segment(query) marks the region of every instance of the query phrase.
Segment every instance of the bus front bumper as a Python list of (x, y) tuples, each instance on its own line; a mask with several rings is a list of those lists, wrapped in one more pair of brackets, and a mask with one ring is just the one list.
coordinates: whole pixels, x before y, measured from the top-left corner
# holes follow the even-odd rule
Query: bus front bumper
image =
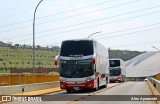
[(110, 82), (121, 81), (121, 78), (112, 78), (111, 77)]
[(94, 87), (94, 80), (87, 82), (79, 84), (78, 85), (75, 81), (74, 84), (72, 84), (65, 82), (60, 82), (60, 88), (63, 89), (67, 89), (65, 90), (70, 89), (78, 90), (89, 89), (93, 89)]

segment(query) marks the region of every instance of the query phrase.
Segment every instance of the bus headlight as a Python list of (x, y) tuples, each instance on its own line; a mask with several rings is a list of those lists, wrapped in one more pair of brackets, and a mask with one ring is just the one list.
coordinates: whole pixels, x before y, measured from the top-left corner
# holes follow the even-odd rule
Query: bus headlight
[(67, 79), (63, 78), (61, 78), (60, 81), (63, 82), (67, 82)]
[(64, 80), (63, 80), (62, 82), (68, 82)]
[(86, 77), (86, 81), (88, 82), (92, 80), (92, 78), (90, 77)]
[(120, 76), (118, 79), (119, 80), (121, 80)]

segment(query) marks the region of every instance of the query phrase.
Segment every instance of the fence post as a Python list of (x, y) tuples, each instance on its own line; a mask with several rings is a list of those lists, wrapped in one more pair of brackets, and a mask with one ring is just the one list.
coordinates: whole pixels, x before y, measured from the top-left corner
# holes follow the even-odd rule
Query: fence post
[(18, 73), (18, 83), (20, 86), (20, 73)]

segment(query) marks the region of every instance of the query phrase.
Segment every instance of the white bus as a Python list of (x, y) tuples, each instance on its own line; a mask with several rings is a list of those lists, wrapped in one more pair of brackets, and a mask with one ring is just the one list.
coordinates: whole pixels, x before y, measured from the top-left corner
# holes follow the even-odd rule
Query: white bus
[(80, 39), (82, 40), (69, 40), (63, 41), (61, 47), (60, 56), (56, 57), (55, 60), (55, 65), (59, 59), (58, 65), (59, 63), (60, 77), (60, 87), (61, 89), (65, 89), (68, 92), (72, 92), (70, 91), (74, 90), (93, 89), (98, 90), (99, 87), (102, 86), (106, 87), (108, 82), (106, 77), (107, 77), (108, 74), (107, 73), (109, 62), (108, 50), (103, 46), (96, 41), (94, 40), (84, 39)]
[(125, 64), (123, 60), (118, 58), (112, 58), (114, 59), (109, 59), (109, 81), (112, 82), (116, 82), (116, 81), (120, 82), (124, 82), (125, 80), (126, 71)]

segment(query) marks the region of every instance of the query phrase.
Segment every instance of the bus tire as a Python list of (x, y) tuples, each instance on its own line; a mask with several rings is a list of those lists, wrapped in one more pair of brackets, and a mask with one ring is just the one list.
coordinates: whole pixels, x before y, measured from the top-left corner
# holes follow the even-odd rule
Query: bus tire
[(73, 91), (70, 89), (65, 90), (68, 92), (66, 93), (71, 93)]

